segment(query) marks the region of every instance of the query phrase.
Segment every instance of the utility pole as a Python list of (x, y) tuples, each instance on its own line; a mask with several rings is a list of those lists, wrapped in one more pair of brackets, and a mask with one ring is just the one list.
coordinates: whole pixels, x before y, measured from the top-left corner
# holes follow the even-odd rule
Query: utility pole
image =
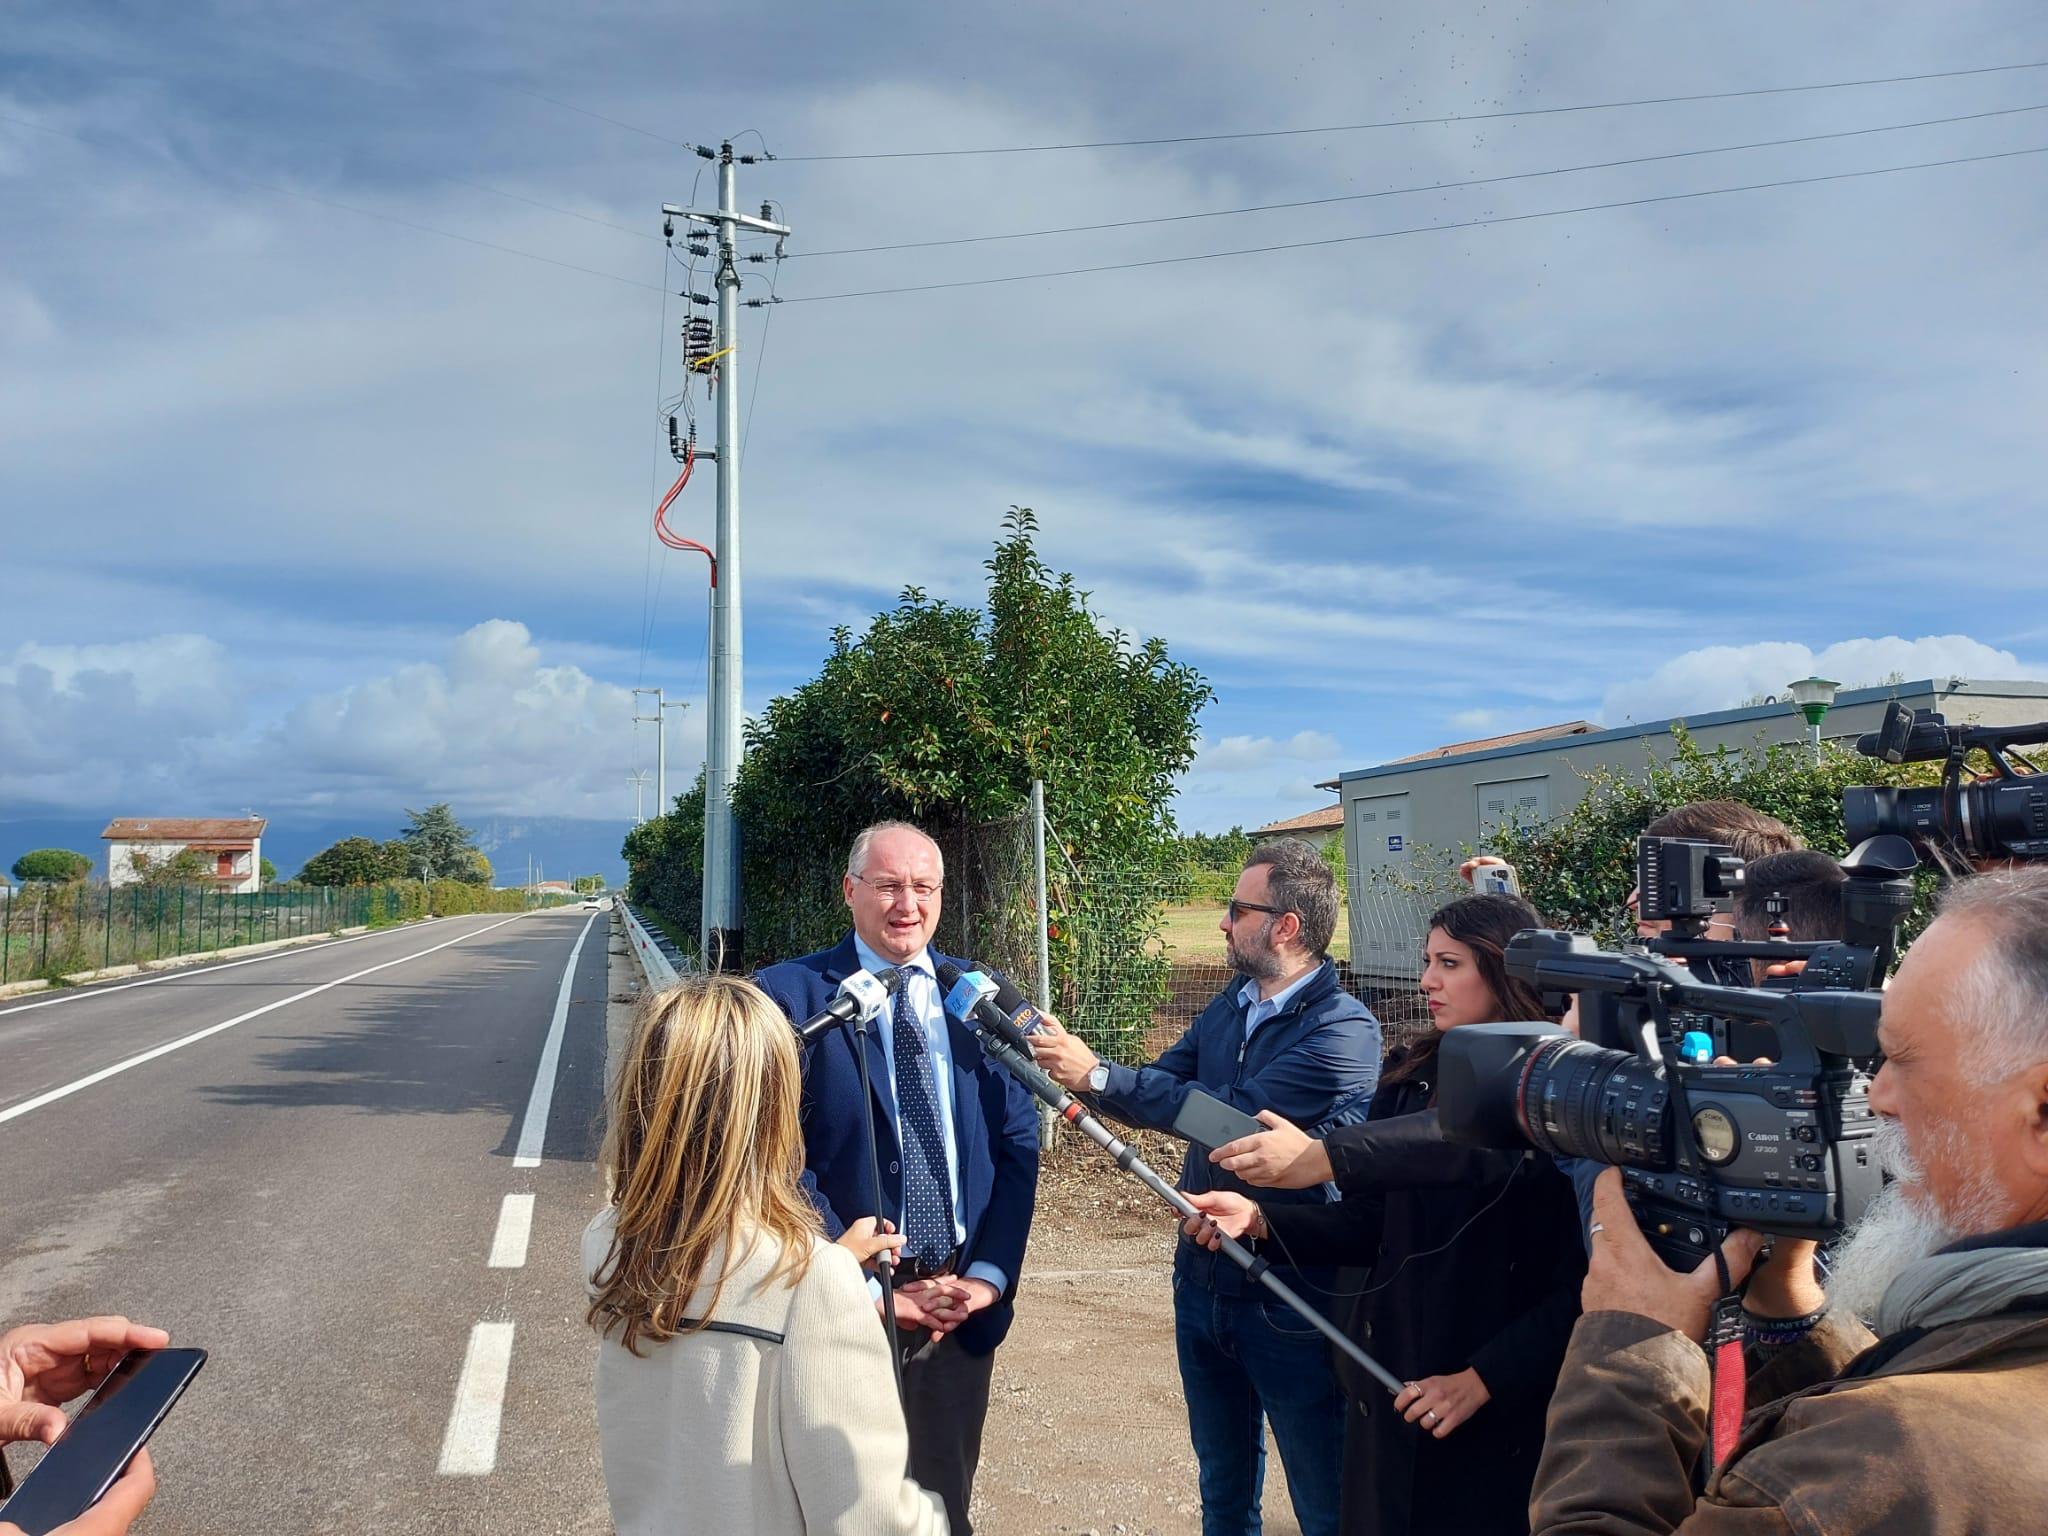
[(654, 723), (657, 728), (657, 763), (656, 774), (657, 816), (665, 815), (667, 804), (665, 784), (665, 720), (663, 692), (660, 688), (636, 688), (631, 691), (637, 698), (641, 694), (652, 694), (657, 701), (653, 715), (634, 714), (634, 723)]
[(739, 486), (739, 419), (738, 238), (742, 229), (786, 238), (789, 227), (739, 212), (735, 167), (758, 157), (735, 155), (729, 141), (714, 151), (699, 145), (698, 156), (718, 163), (719, 201), (716, 212), (664, 207), (664, 215), (680, 215), (717, 228), (717, 503), (713, 558), (716, 580), (712, 594), (710, 674), (708, 681), (702, 954), (706, 969), (718, 970), (740, 955), (740, 896), (738, 835), (731, 797), (739, 766), (743, 677)]
[(644, 770), (636, 769), (629, 777), (629, 782), (633, 785), (635, 792), (635, 827), (644, 824), (642, 793), (648, 777)]

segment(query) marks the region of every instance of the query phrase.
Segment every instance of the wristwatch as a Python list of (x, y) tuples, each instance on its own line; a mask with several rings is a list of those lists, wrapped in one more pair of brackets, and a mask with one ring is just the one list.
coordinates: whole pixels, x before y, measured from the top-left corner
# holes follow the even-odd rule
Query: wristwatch
[(1109, 1068), (1107, 1063), (1100, 1062), (1088, 1073), (1087, 1084), (1088, 1090), (1098, 1094), (1106, 1090), (1109, 1082)]

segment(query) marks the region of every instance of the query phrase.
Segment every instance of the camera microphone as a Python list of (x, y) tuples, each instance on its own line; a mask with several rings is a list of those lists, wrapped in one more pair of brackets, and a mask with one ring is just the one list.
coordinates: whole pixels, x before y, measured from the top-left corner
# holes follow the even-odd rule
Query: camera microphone
[(836, 1026), (855, 1021), (865, 1023), (875, 1018), (888, 1004), (888, 999), (903, 986), (904, 972), (894, 967), (885, 969), (878, 974), (859, 969), (840, 982), (838, 993), (828, 1007), (796, 1027), (802, 1045), (808, 1045)]
[(1007, 978), (993, 978), (979, 969), (965, 970), (950, 960), (937, 966), (938, 981), (945, 994), (946, 1012), (963, 1023), (982, 1023), (1014, 1047), (1028, 1053), (1027, 1037), (1044, 1027), (1039, 1014)]

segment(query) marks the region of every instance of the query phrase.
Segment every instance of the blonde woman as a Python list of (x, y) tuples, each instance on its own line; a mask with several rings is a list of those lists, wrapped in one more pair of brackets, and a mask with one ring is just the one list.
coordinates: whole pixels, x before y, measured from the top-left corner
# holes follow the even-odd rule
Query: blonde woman
[(645, 1004), (614, 1090), (606, 1152), (616, 1203), (594, 1218), (583, 1239), (592, 1324), (602, 1336), (596, 1377), (600, 1440), (612, 1514), (621, 1536), (677, 1532), (841, 1533), (846, 1536), (945, 1536), (948, 1524), (939, 1503), (906, 1477), (907, 1437), (884, 1338), (861, 1273), (861, 1262), (901, 1239), (857, 1225), (838, 1246), (824, 1239), (819, 1218), (800, 1189), (799, 1049), (788, 1019), (749, 981), (715, 975), (691, 979)]

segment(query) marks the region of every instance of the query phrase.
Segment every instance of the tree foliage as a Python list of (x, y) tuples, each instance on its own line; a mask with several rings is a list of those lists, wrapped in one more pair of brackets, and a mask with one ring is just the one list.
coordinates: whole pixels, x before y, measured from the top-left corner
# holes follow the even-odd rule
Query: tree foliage
[(598, 873), (574, 878), (571, 883), (572, 890), (581, 895), (594, 895), (602, 893), (607, 887), (608, 882), (605, 876)]
[(129, 856), (136, 883), (146, 888), (173, 888), (181, 886), (212, 883), (215, 865), (213, 856), (202, 848), (186, 847), (173, 852), (155, 852), (139, 848)]
[(94, 861), (87, 855), (66, 849), (46, 848), (24, 852), (11, 867), (16, 881), (64, 883), (85, 878), (93, 869)]
[(302, 883), (319, 886), (357, 886), (378, 884), (409, 877), (410, 854), (406, 845), (396, 839), (380, 844), (364, 836), (351, 836), (337, 841), (307, 861), (297, 878)]
[[(1547, 823), (1505, 825), (1484, 851), (1498, 853), (1517, 866), (1525, 895), (1551, 923), (1613, 939), (1621, 936), (1627, 894), (1635, 882), (1636, 839), (1648, 821), (1677, 806), (1698, 800), (1733, 799), (1776, 817), (1798, 832), (1809, 846), (1838, 857), (1848, 851), (1842, 815), (1842, 790), (1861, 784), (1927, 784), (1938, 780), (1939, 764), (1889, 765), (1828, 742), (1817, 765), (1804, 743), (1757, 744), (1742, 750), (1700, 748), (1681, 724), (1675, 724), (1675, 748), (1668, 760), (1649, 759), (1641, 772), (1592, 771), (1585, 796), (1571, 810)], [(1932, 871), (1922, 871), (1922, 900), (1906, 930), (1909, 936), (1923, 926), (1933, 886)]]
[[(954, 605), (912, 586), (860, 636), (839, 628), (817, 677), (770, 703), (753, 723), (734, 798), (742, 832), (747, 960), (761, 962), (829, 941), (845, 924), (836, 866), (859, 828), (890, 816), (916, 821), (937, 837), (948, 859), (947, 917), (965, 929), (951, 938), (980, 953), (1030, 935), (1028, 860), (1012, 860), (1010, 879), (996, 882), (963, 914), (955, 869), (988, 857), (991, 827), (1014, 849), (1034, 778), (1041, 778), (1059, 848), (1052, 855), (1054, 974), (1069, 978), (1084, 939), (1094, 961), (1130, 977), (1134, 1003), (1162, 986), (1164, 961), (1147, 943), (1156, 928), (1156, 898), (1110, 910), (1089, 878), (1091, 871), (1163, 868), (1174, 862), (1170, 794), (1195, 753), (1197, 716), (1213, 692), (1194, 669), (1172, 660), (1160, 640), (1140, 642), (1100, 623), (1071, 575), (1050, 572), (1035, 549), (1036, 521), (1029, 509), (1012, 507), (990, 560), (986, 608)], [(700, 910), (702, 783), (677, 800), (674, 812), (635, 829), (624, 844), (634, 892), (693, 937)]]
[(473, 831), (459, 824), (448, 802), (439, 802), (419, 811), (406, 807), (407, 825), (399, 834), (409, 858), (408, 876), (425, 881), (450, 879), (469, 884), (491, 884), (492, 868), (476, 845)]

